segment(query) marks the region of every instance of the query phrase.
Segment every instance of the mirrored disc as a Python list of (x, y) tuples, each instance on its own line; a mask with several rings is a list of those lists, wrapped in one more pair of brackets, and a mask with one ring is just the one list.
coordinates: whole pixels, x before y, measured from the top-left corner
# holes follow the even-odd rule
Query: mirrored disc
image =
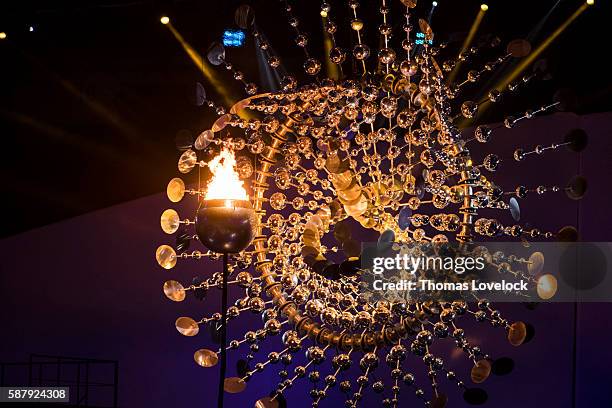
[(402, 4), (407, 7), (411, 8), (415, 8), (417, 4), (417, 0), (401, 0)]
[(535, 252), (529, 257), (528, 262), (528, 271), (531, 275), (535, 275), (539, 274), (542, 270), (545, 262), (544, 255), (540, 252)]
[(213, 141), (214, 137), (214, 133), (210, 130), (204, 130), (196, 139), (194, 143), (194, 147), (198, 150), (202, 150), (209, 146), (212, 141)]
[(199, 331), (199, 327), (195, 320), (191, 318), (187, 317), (180, 317), (175, 321), (175, 326), (178, 332), (183, 335), (191, 337), (197, 335)]
[(236, 9), (234, 17), (235, 22), (241, 29), (245, 30), (250, 28), (253, 24), (255, 20), (255, 15), (250, 6), (243, 4)]
[(518, 58), (523, 57), (527, 55), (531, 52), (531, 44), (527, 41), (523, 39), (516, 39), (509, 42), (506, 49), (507, 53), (513, 56)]
[(406, 230), (410, 225), (411, 221), (412, 211), (408, 206), (404, 206), (400, 211), (398, 217), (398, 225), (401, 230)]
[(265, 397), (260, 399), (255, 403), (254, 408), (279, 408), (279, 404), (275, 398), (273, 401), (272, 397)]
[(206, 92), (204, 87), (200, 82), (196, 82), (196, 105), (199, 106), (203, 106), (206, 101)]
[(578, 128), (573, 129), (565, 136), (564, 141), (565, 143), (569, 143), (567, 146), (570, 150), (575, 152), (579, 152), (585, 149), (588, 143), (588, 136), (584, 129)]
[(184, 174), (189, 173), (193, 169), (196, 164), (197, 160), (197, 155), (193, 150), (189, 149), (184, 152), (180, 157), (178, 163), (178, 170)]
[(567, 196), (571, 199), (576, 200), (580, 200), (584, 195), (587, 189), (588, 184), (586, 178), (577, 175), (572, 178), (568, 183), (565, 190)]
[(182, 179), (178, 178), (172, 178), (168, 184), (166, 193), (168, 197), (171, 202), (179, 202), (184, 197), (185, 191), (185, 184)]
[(173, 248), (167, 245), (162, 245), (157, 248), (156, 253), (156, 259), (158, 263), (162, 268), (167, 269), (172, 269), (176, 265), (177, 259), (176, 253)]
[(509, 201), (509, 207), (510, 213), (513, 219), (518, 222), (520, 219), (521, 213), (519, 204), (515, 197), (512, 197)]
[(423, 19), (419, 19), (418, 24), (419, 22), (419, 27), (421, 31), (425, 36), (426, 40), (433, 40), (433, 32), (430, 26), (427, 21)]
[(203, 367), (207, 368), (212, 367), (216, 365), (218, 361), (218, 357), (217, 353), (211, 350), (207, 349), (198, 349), (194, 354), (194, 359), (197, 364)]
[(444, 394), (437, 394), (439, 395), (433, 397), (430, 403), (429, 407), (432, 408), (445, 408), (447, 404), (448, 400), (448, 397)]
[(229, 377), (231, 378), (226, 378), (224, 381), (224, 390), (229, 393), (239, 393), (245, 390), (246, 388), (246, 382), (241, 379), (242, 378), (236, 377)]
[(186, 295), (185, 289), (181, 283), (177, 281), (173, 280), (169, 280), (164, 283), (163, 288), (164, 293), (167, 298), (171, 300), (176, 302), (180, 302), (184, 300)]
[(163, 231), (168, 234), (172, 234), (176, 232), (180, 225), (180, 219), (178, 214), (175, 210), (171, 209), (166, 209), (162, 214), (160, 218), (160, 224)]
[(551, 298), (556, 294), (558, 286), (557, 279), (553, 275), (549, 274), (544, 274), (538, 278), (537, 283), (537, 292), (539, 297), (544, 300), (547, 300)]
[(222, 44), (218, 42), (214, 42), (210, 47), (207, 53), (207, 58), (210, 63), (217, 66), (223, 63), (223, 61), (225, 58), (225, 49)]
[(474, 383), (478, 384), (484, 382), (489, 376), (491, 372), (491, 363), (485, 359), (481, 359), (472, 367), (471, 372), (471, 379)]
[(525, 323), (521, 322), (522, 321), (518, 321), (513, 323), (508, 331), (507, 337), (510, 344), (516, 347), (520, 346), (524, 342), (527, 335), (527, 329)]
[(229, 114), (225, 114), (221, 116), (213, 123), (211, 130), (214, 132), (218, 132), (226, 127), (231, 117), (231, 115)]
[(557, 234), (557, 237), (558, 241), (563, 242), (576, 242), (578, 239), (578, 233), (577, 229), (573, 226), (566, 226), (562, 228), (561, 228)]

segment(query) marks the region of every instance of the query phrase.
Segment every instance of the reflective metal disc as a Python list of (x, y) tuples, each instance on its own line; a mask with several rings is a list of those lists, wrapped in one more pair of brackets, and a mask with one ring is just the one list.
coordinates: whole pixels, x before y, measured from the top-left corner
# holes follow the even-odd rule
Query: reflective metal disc
[(402, 4), (407, 7), (411, 8), (415, 8), (417, 4), (417, 0), (401, 0)]
[(241, 379), (242, 378), (236, 377), (229, 377), (231, 378), (226, 378), (224, 381), (224, 390), (229, 393), (239, 393), (245, 390), (246, 388), (246, 382)]
[(478, 384), (484, 382), (489, 376), (491, 372), (491, 363), (485, 359), (481, 359), (472, 367), (471, 372), (471, 378), (474, 383)]
[(528, 267), (528, 271), (531, 275), (535, 275), (539, 274), (542, 270), (544, 265), (545, 260), (544, 259), (544, 255), (540, 252), (535, 252), (529, 257), (528, 262), (529, 260)]
[(518, 222), (520, 219), (521, 213), (519, 204), (516, 198), (512, 197), (509, 201), (509, 208), (511, 215), (514, 220)]
[(265, 397), (260, 399), (255, 403), (254, 408), (278, 408), (279, 404), (277, 400), (275, 398), (273, 401), (272, 397)]
[(180, 282), (173, 280), (169, 280), (164, 283), (163, 288), (164, 293), (167, 298), (173, 301), (177, 302), (184, 301), (186, 294), (183, 286)]
[(445, 408), (447, 404), (448, 398), (445, 394), (439, 394), (436, 396), (434, 396), (430, 402), (430, 408)]
[(191, 337), (197, 335), (199, 331), (199, 327), (195, 320), (191, 318), (187, 317), (180, 317), (175, 321), (175, 326), (178, 332), (183, 335)]
[(520, 346), (524, 342), (527, 335), (527, 329), (525, 323), (521, 322), (522, 321), (517, 321), (512, 324), (509, 329), (507, 337), (509, 342), (514, 346)]
[(428, 40), (433, 40), (433, 32), (430, 26), (427, 22), (427, 21), (423, 19), (419, 19), (418, 24), (419, 22), (419, 27), (422, 33), (425, 34), (425, 38)]
[(558, 286), (557, 280), (554, 275), (548, 274), (544, 274), (538, 279), (537, 284), (537, 292), (539, 297), (544, 300), (547, 300), (551, 298), (556, 294)]
[(217, 353), (211, 350), (207, 349), (198, 349), (194, 354), (194, 359), (198, 365), (208, 368), (208, 367), (212, 367), (216, 365), (218, 361), (218, 357)]
[(166, 209), (162, 214), (160, 218), (160, 224), (163, 231), (168, 234), (172, 234), (176, 232), (180, 225), (180, 219), (178, 213), (173, 209)]
[(177, 259), (176, 253), (173, 248), (167, 245), (162, 245), (157, 248), (156, 253), (156, 259), (159, 265), (163, 268), (168, 269), (172, 269), (176, 265)]
[(229, 114), (225, 114), (221, 116), (214, 122), (211, 130), (214, 132), (217, 132), (225, 128), (231, 117), (231, 115)]
[(519, 57), (517, 58), (523, 57), (527, 55), (531, 52), (531, 44), (527, 41), (523, 39), (516, 39), (509, 42), (506, 49), (506, 52), (514, 57)]
[(198, 150), (202, 150), (209, 146), (212, 141), (213, 141), (214, 137), (214, 133), (210, 130), (204, 130), (196, 139), (194, 143), (194, 147)]
[(168, 184), (166, 193), (168, 197), (171, 202), (178, 202), (184, 197), (185, 191), (185, 184), (182, 179), (178, 178), (172, 178)]
[(178, 163), (178, 170), (184, 174), (189, 173), (193, 169), (196, 164), (197, 160), (197, 155), (193, 150), (189, 149), (184, 152), (180, 157)]

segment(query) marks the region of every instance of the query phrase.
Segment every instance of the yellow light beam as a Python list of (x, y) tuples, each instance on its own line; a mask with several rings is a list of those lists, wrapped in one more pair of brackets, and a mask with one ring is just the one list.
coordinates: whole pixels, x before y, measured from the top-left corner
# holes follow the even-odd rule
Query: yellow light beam
[(206, 79), (222, 97), (226, 106), (231, 107), (237, 101), (231, 97), (208, 62), (193, 48), (173, 26), (168, 19), (161, 22), (170, 30), (170, 31), (196, 66), (202, 73)]
[(500, 91), (513, 81), (538, 57), (576, 18), (582, 14), (589, 5), (589, 4), (585, 2), (560, 26), (546, 39), (524, 59), (516, 66), (514, 70), (497, 84), (494, 88)]
[[(459, 54), (463, 54), (471, 45), (481, 23), (487, 10), (488, 10), (488, 7), (482, 7), (487, 5), (486, 4), (482, 4), (467, 36), (464, 41)], [(461, 60), (458, 60), (457, 63), (451, 72), (448, 78), (448, 84), (452, 83), (459, 71), (459, 68), (461, 64)]]
[[(523, 72), (566, 28), (591, 5), (587, 2), (585, 2), (562, 24), (532, 52), (516, 66), (514, 70), (499, 82), (494, 88), (499, 91), (503, 90)], [(479, 113), (485, 112), (491, 103), (487, 96), (485, 96), (479, 100)], [(468, 126), (475, 120), (473, 118), (468, 120), (464, 120), (458, 125), (462, 128)]]

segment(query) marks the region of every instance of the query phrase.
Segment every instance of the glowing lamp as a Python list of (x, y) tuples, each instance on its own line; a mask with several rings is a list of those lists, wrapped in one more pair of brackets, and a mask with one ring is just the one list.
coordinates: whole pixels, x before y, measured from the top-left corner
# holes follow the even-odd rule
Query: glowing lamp
[(2, 40), (7, 38), (7, 34), (4, 32), (0, 32), (0, 40)]
[(586, 4), (590, 6), (595, 4), (595, 0), (586, 0)]
[(208, 185), (206, 195), (197, 213), (196, 222), (196, 230), (201, 243), (212, 251), (219, 253), (236, 253), (245, 249), (251, 242), (254, 236), (255, 214), (243, 185), (235, 169), (236, 162), (234, 154), (231, 150), (223, 149), (219, 155), (209, 162), (208, 166), (214, 176)]
[(167, 25), (170, 21), (169, 17), (168, 16), (165, 16), (161, 17), (160, 21), (163, 25)]
[(488, 5), (486, 4), (481, 4), (481, 6), (480, 6), (482, 11), (487, 11), (488, 9)]

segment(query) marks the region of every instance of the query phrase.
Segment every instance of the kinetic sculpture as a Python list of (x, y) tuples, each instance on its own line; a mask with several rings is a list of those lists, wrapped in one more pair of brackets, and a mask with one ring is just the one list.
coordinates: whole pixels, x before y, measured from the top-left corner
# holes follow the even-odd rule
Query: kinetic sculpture
[[(438, 390), (444, 378), (457, 384), (467, 402), (479, 405), (488, 397), (482, 389), (471, 386), (431, 350), (433, 342), (449, 340), (472, 362), (471, 383), (483, 383), (492, 371), (502, 374), (512, 369), (510, 360), (494, 359), (468, 341), (460, 321), (471, 317), (503, 330), (512, 346), (521, 345), (530, 334), (526, 323), (508, 321), (489, 301), (466, 294), (465, 301), (371, 301), (360, 291), (360, 243), (352, 236), (351, 223), (382, 234), (380, 239), (398, 244), (416, 242), (471, 244), (475, 240), (503, 237), (509, 240), (555, 239), (576, 240), (576, 230), (568, 226), (555, 233), (521, 226), (518, 200), (530, 195), (564, 190), (570, 198), (579, 199), (587, 186), (583, 178), (574, 178), (565, 188), (518, 185), (507, 191), (491, 178), (500, 165), (500, 156), (491, 152), (479, 160), (470, 153), (470, 146), (490, 142), (499, 127), (512, 128), (540, 113), (565, 107), (562, 99), (517, 117), (508, 116), (500, 127), (478, 125), (468, 133), (459, 127), (460, 121), (474, 119), (483, 105), (498, 104), (506, 90), (492, 89), (482, 101), (459, 101), (463, 89), (488, 75), (506, 61), (530, 54), (529, 42), (513, 40), (502, 54), (479, 69), (468, 70), (466, 80), (450, 84), (446, 78), (459, 62), (467, 64), (485, 49), (499, 47), (500, 39), (493, 38), (441, 63), (442, 55), (451, 53), (443, 43), (436, 44), (430, 23), (411, 14), (417, 0), (402, 0), (403, 38), (392, 49), (389, 0), (380, 1), (380, 49), (373, 53), (363, 39), (364, 24), (359, 15), (359, 1), (346, 1), (353, 18), (345, 24), (353, 33), (354, 44), (349, 51), (336, 42), (335, 35), (341, 26), (333, 22), (331, 4), (324, 1), (319, 9), (332, 45), (324, 57), (336, 66), (340, 79), (322, 78), (322, 62), (313, 56), (307, 36), (287, 1), (284, 7), (297, 44), (305, 54), (304, 71), (313, 81), (300, 87), (296, 78), (287, 73), (254, 23), (250, 8), (243, 6), (237, 11), (237, 23), (250, 31), (269, 65), (281, 78), (279, 91), (263, 93), (227, 60), (222, 45), (214, 45), (207, 54), (210, 62), (232, 71), (235, 79), (243, 83), (248, 97), (227, 110), (207, 99), (203, 87), (198, 87), (200, 102), (215, 110), (220, 117), (181, 154), (177, 169), (185, 175), (198, 167), (197, 187), (191, 188), (180, 178), (171, 179), (166, 192), (174, 204), (188, 194), (200, 202), (195, 219), (181, 219), (175, 210), (166, 210), (160, 219), (164, 232), (178, 234), (175, 248), (162, 244), (155, 255), (162, 268), (171, 269), (180, 260), (225, 257), (227, 269), (185, 285), (173, 279), (164, 284), (164, 294), (173, 301), (183, 301), (188, 292), (202, 300), (213, 286), (225, 289), (234, 284), (244, 290), (224, 311), (198, 320), (181, 316), (176, 322), (177, 331), (186, 336), (196, 336), (202, 326), (223, 327), (245, 313), (261, 314), (263, 324), (230, 341), (226, 348), (223, 333), (220, 350), (205, 348), (195, 352), (195, 362), (204, 367), (216, 366), (219, 354), (248, 347), (247, 358), (238, 362), (238, 377), (223, 378), (225, 392), (242, 392), (251, 378), (281, 362), (279, 387), (255, 403), (255, 407), (272, 407), (286, 404), (282, 394), (297, 381), (311, 381), (312, 407), (316, 407), (336, 387), (346, 394), (346, 407), (356, 407), (368, 388), (382, 395), (382, 406), (399, 407), (399, 397), (410, 390), (429, 407), (445, 407), (448, 398)], [(556, 278), (542, 273), (543, 255), (537, 252), (528, 259), (512, 256), (489, 256), (489, 264), (533, 283), (544, 300), (555, 295)], [(517, 162), (564, 146), (579, 153), (586, 145), (586, 135), (577, 129), (557, 144), (514, 151)], [(283, 342), (277, 351), (258, 357), (259, 344), (277, 337)], [(426, 366), (428, 388), (405, 361), (417, 358)], [(537, 71), (508, 86), (510, 91), (523, 86), (538, 76)], [(500, 211), (509, 211), (516, 224), (505, 225), (495, 218)], [(200, 187), (200, 172), (208, 169), (213, 177), (206, 187)], [(339, 381), (355, 361), (362, 373)], [(191, 240), (199, 240), (209, 251), (187, 251)], [(390, 383), (373, 377), (374, 371), (389, 369)], [(306, 364), (291, 366), (296, 354), (305, 354)], [(252, 192), (249, 201), (243, 180)], [(197, 236), (187, 229), (195, 225)]]

